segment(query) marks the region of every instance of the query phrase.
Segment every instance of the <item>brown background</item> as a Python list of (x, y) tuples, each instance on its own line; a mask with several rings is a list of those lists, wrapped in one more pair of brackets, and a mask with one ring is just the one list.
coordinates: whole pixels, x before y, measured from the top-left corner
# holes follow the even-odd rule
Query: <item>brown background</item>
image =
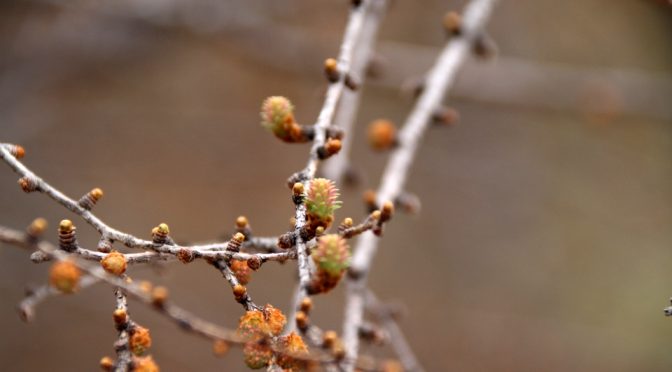
[[(369, 280), (381, 299), (403, 301), (409, 315), (400, 323), (428, 371), (669, 371), (671, 364), (672, 322), (661, 314), (672, 291), (672, 166), (672, 110), (668, 107), (672, 66), (671, 30), (672, 8), (663, 1), (587, 1), (511, 0), (501, 2), (488, 29), (499, 44), (501, 63), (470, 62), (448, 103), (461, 111), (461, 124), (451, 129), (432, 128), (419, 154), (407, 188), (421, 196), (424, 207), (419, 217), (399, 216), (389, 226)], [(146, 238), (157, 223), (167, 221), (177, 240), (193, 241), (217, 238), (230, 231), (235, 217), (245, 213), (259, 236), (285, 232), (292, 209), (284, 179), (304, 165), (308, 147), (280, 144), (258, 125), (258, 108), (264, 97), (278, 93), (292, 98), (301, 124), (315, 120), (325, 85), (320, 69), (323, 58), (336, 54), (347, 13), (344, 1), (176, 1), (79, 1), (63, 7), (50, 2), (6, 1), (0, 5), (0, 141), (25, 145), (27, 165), (73, 198), (98, 185), (106, 195), (95, 212), (112, 226)], [(23, 324), (14, 311), (26, 285), (45, 283), (48, 266), (31, 264), (27, 253), (3, 245), (0, 251), (0, 361), (3, 370), (95, 371), (100, 356), (111, 355), (115, 334), (110, 317), (114, 302), (111, 289), (99, 284), (74, 296), (53, 298), (39, 307), (35, 323)], [(422, 73), (444, 41), (439, 22), (445, 10), (461, 7), (463, 2), (396, 0), (383, 26), (381, 50), (392, 50), (406, 59), (387, 58), (387, 77), (366, 89), (356, 131), (354, 156), (365, 181), (355, 189), (343, 189), (344, 207), (337, 217), (362, 217), (359, 195), (364, 188), (375, 187), (387, 156), (367, 151), (363, 138), (366, 122), (382, 116), (402, 123), (413, 102), (399, 93), (399, 82)], [(200, 261), (190, 265), (170, 264), (167, 270), (133, 268), (131, 275), (167, 285), (174, 300), (205, 318), (233, 328), (241, 312), (221, 275)], [(221, 360), (211, 355), (209, 342), (181, 332), (171, 323), (131, 301), (133, 318), (151, 328), (155, 340), (152, 352), (164, 371), (243, 370), (238, 350)], [(45, 216), (53, 226), (70, 214), (41, 195), (21, 193), (9, 168), (0, 165), (0, 224), (22, 229), (36, 216)], [(287, 311), (294, 282), (294, 265), (267, 264), (254, 278), (249, 290), (258, 303), (271, 303)], [(327, 328), (340, 328), (343, 293), (317, 298), (315, 321)], [(525, 62), (533, 85), (520, 85), (521, 77), (507, 70), (507, 61)], [(81, 243), (92, 246), (97, 236), (76, 218)], [(529, 71), (557, 71), (577, 71), (574, 81)], [(389, 355), (389, 349), (369, 347), (367, 353)], [(431, 55), (425, 58), (407, 51), (419, 47)], [(497, 85), (507, 94), (489, 95)]]

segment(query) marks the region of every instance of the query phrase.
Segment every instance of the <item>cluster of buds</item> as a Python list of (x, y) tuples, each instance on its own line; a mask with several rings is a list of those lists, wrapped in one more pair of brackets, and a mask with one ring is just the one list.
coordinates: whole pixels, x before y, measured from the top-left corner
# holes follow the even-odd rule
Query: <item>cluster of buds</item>
[(368, 141), (370, 145), (374, 150), (379, 151), (389, 150), (390, 149), (397, 145), (397, 136), (396, 129), (393, 123), (388, 120), (382, 119), (371, 122), (368, 128)]
[(63, 293), (69, 294), (75, 292), (78, 288), (81, 275), (81, 270), (71, 261), (66, 260), (62, 261), (58, 261), (51, 266), (49, 279), (51, 286)]
[(350, 262), (350, 249), (345, 239), (336, 234), (328, 234), (319, 238), (317, 248), (310, 254), (316, 266), (316, 270), (313, 274), (313, 276), (308, 288), (309, 293), (314, 294), (327, 292), (336, 286), (349, 266)]
[(103, 197), (103, 191), (99, 188), (94, 188), (89, 192), (82, 197), (78, 202), (79, 206), (87, 210), (91, 210), (96, 203)]
[(133, 357), (132, 366), (132, 372), (159, 372), (159, 367), (153, 359), (151, 355), (147, 356), (140, 357), (136, 356)]
[(125, 255), (117, 251), (110, 251), (101, 261), (101, 265), (105, 271), (113, 275), (119, 276), (125, 273), (127, 266), (127, 261)]
[(129, 345), (131, 350), (134, 354), (139, 356), (142, 355), (151, 347), (152, 341), (149, 329), (139, 326), (134, 326), (131, 330), (131, 335), (129, 341)]
[(308, 349), (302, 338), (294, 332), (292, 332), (287, 335), (280, 338), (279, 337), (278, 344), (280, 352), (276, 360), (279, 366), (284, 369), (296, 371), (305, 370), (307, 363), (299, 357), (308, 355)]
[(169, 227), (166, 223), (162, 223), (153, 228), (151, 232), (152, 236), (152, 240), (154, 244), (164, 245), (168, 242), (170, 231)]
[(340, 208), (341, 202), (337, 200), (339, 193), (332, 180), (321, 178), (317, 178), (310, 181), (309, 188), (305, 199), (306, 213), (309, 231), (314, 231), (319, 227), (326, 229), (330, 227), (334, 219), (334, 213), (336, 209)]
[(264, 100), (261, 109), (261, 123), (265, 128), (269, 130), (278, 138), (286, 142), (305, 142), (312, 139), (313, 135), (312, 128), (306, 128), (298, 124), (295, 120), (293, 113), (294, 107), (290, 101), (285, 97), (279, 96), (271, 96)]
[(58, 231), (59, 243), (59, 247), (63, 250), (70, 252), (74, 251), (77, 247), (76, 234), (76, 228), (70, 220), (65, 219), (60, 222)]
[(274, 354), (270, 342), (272, 337), (279, 336), (283, 329), (286, 323), (286, 319), (280, 310), (270, 305), (266, 305), (263, 310), (254, 310), (248, 311), (241, 317), (237, 331), (238, 335), (248, 340), (245, 345), (243, 351), (246, 365), (250, 368), (255, 369), (265, 368), (271, 361)]

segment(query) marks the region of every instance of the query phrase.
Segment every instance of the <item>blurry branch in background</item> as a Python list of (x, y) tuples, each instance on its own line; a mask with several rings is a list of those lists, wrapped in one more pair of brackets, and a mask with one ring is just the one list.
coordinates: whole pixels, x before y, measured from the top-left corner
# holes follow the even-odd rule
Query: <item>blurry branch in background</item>
[[(446, 26), (453, 36), (439, 56), (434, 66), (425, 78), (422, 92), (397, 138), (397, 146), (388, 160), (376, 198), (377, 205), (381, 205), (387, 201), (394, 200), (402, 193), (417, 150), (425, 130), (430, 124), (433, 115), (440, 107), (447, 90), (452, 86), (458, 69), (471, 52), (495, 4), (495, 0), (474, 0), (467, 5), (462, 20), (449, 19)], [(347, 357), (342, 365), (349, 372), (355, 367), (350, 362), (355, 359), (359, 351), (359, 342), (358, 331), (363, 321), (367, 277), (377, 249), (378, 241), (377, 236), (367, 232), (359, 239), (349, 271), (345, 312), (343, 324), (343, 334)]]

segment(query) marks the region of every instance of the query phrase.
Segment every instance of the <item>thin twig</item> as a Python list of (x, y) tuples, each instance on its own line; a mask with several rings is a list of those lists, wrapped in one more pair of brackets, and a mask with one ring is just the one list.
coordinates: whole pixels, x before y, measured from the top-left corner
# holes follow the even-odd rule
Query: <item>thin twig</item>
[[(36, 307), (42, 302), (49, 298), (62, 295), (63, 293), (48, 285), (43, 285), (31, 290), (29, 295), (28, 295), (18, 304), (17, 309), (22, 320), (29, 322), (34, 319), (36, 312)], [(79, 288), (83, 289), (93, 285), (94, 284), (99, 282), (99, 279), (91, 275), (87, 275), (82, 277), (79, 284)]]
[[(488, 18), (496, 0), (472, 0), (465, 10), (460, 37), (452, 38), (438, 58), (436, 63), (427, 76), (424, 89), (399, 135), (398, 145), (387, 164), (377, 196), (379, 205), (386, 201), (394, 200), (403, 189), (419, 143), (434, 111), (438, 108), (446, 93), (453, 83), (458, 69), (471, 50), (472, 44)], [(347, 357), (342, 365), (346, 371), (352, 371), (359, 348), (358, 330), (363, 318), (364, 298), (367, 275), (373, 258), (376, 252), (378, 240), (372, 233), (365, 233), (358, 242), (352, 261), (350, 278), (348, 282), (347, 296), (343, 326), (343, 335)]]

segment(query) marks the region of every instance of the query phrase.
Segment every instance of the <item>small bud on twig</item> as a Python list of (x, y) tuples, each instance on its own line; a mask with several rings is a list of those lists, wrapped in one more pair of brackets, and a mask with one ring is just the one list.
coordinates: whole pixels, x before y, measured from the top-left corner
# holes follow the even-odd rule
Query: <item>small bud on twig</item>
[(117, 251), (112, 251), (104, 257), (101, 261), (101, 265), (105, 271), (113, 275), (119, 276), (125, 273), (127, 266), (127, 261), (124, 255)]
[(313, 305), (313, 303), (310, 297), (304, 297), (301, 302), (300, 305), (300, 311), (305, 312), (303, 313), (309, 314), (312, 309)]
[(34, 220), (33, 220), (30, 225), (26, 228), (26, 232), (28, 236), (34, 239), (37, 238), (43, 234), (46, 229), (48, 225), (46, 219), (42, 218), (38, 218)]
[(306, 313), (302, 311), (298, 311), (295, 316), (296, 324), (297, 328), (298, 328), (303, 331), (305, 331), (308, 327), (309, 323), (309, 319)]
[(166, 244), (170, 231), (169, 227), (166, 223), (162, 223), (155, 227), (152, 231), (152, 237), (153, 243), (161, 245)]
[(103, 195), (103, 191), (99, 188), (94, 188), (89, 192), (82, 197), (78, 202), (81, 207), (87, 210), (91, 210), (96, 203), (101, 199)]
[(447, 126), (451, 126), (457, 123), (459, 119), (459, 112), (453, 108), (442, 106), (436, 110), (433, 114), (432, 118), (434, 123), (443, 125)]
[(338, 64), (336, 60), (332, 58), (329, 58), (325, 60), (324, 64), (324, 68), (325, 74), (329, 82), (333, 83), (338, 81), (340, 77), (340, 74), (338, 70)]
[(65, 261), (59, 261), (53, 264), (50, 270), (50, 285), (63, 293), (69, 294), (73, 293), (77, 290), (81, 276), (81, 270), (72, 262), (67, 260)]
[(15, 157), (17, 159), (22, 159), (25, 155), (25, 149), (21, 146), (12, 144), (7, 146), (7, 148), (11, 155)]
[(109, 356), (105, 356), (99, 361), (100, 368), (104, 371), (109, 372), (107, 371), (112, 371), (114, 367), (114, 361)]
[(151, 297), (152, 303), (155, 306), (160, 308), (163, 307), (168, 297), (168, 291), (166, 287), (161, 286), (157, 286), (152, 289), (151, 293)]
[(240, 284), (236, 284), (232, 289), (236, 301), (241, 302), (244, 300), (247, 294), (247, 290), (246, 290), (245, 286), (244, 286)]
[(116, 309), (113, 313), (113, 319), (115, 324), (117, 325), (121, 325), (126, 323), (128, 319), (128, 315), (126, 310), (122, 309)]
[(26, 193), (29, 193), (37, 190), (37, 182), (31, 177), (23, 177), (18, 180), (18, 183), (23, 191)]
[(462, 22), (462, 18), (460, 14), (454, 11), (450, 11), (444, 15), (443, 20), (443, 26), (449, 35), (450, 36), (457, 36), (461, 34)]
[(76, 228), (70, 220), (65, 219), (60, 222), (58, 231), (59, 235), (59, 247), (63, 250), (71, 252), (77, 248), (76, 239)]
[(226, 341), (222, 340), (217, 340), (213, 342), (213, 354), (218, 357), (222, 357), (222, 356), (226, 355), (229, 349), (229, 345)]

